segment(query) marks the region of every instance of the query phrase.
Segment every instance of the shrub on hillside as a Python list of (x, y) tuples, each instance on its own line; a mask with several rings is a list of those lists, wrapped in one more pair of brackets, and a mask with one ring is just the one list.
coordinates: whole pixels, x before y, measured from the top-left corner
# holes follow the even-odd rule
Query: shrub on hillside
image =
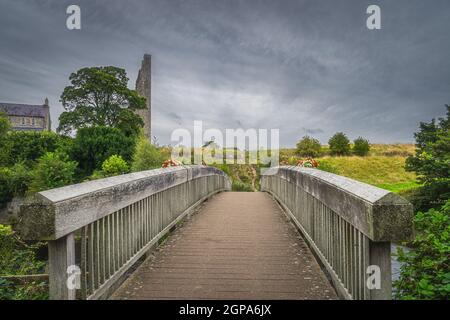
[(404, 252), (400, 247), (398, 250), (399, 261), (403, 263), (400, 270), (400, 279), (393, 284), (397, 288), (396, 297), (399, 299), (431, 299), (435, 300), (440, 299), (447, 299), (450, 295), (450, 216), (450, 199), (440, 210), (432, 209), (425, 213), (418, 212), (414, 220), (416, 237), (412, 244), (413, 248), (410, 252)]
[(67, 156), (61, 153), (56, 153), (48, 152), (39, 159), (37, 164), (32, 173), (32, 179), (30, 187), (30, 191), (35, 192), (56, 188), (68, 185), (74, 183), (75, 170), (77, 166), (77, 163), (69, 160)]
[(318, 140), (308, 136), (304, 136), (297, 144), (296, 147), (296, 152), (299, 156), (308, 157), (316, 157), (320, 156), (321, 152), (321, 145), (319, 141)]
[(130, 162), (135, 148), (135, 138), (126, 136), (122, 131), (116, 128), (108, 127), (98, 127), (82, 128), (78, 130), (71, 149), (71, 158), (78, 162), (78, 165), (82, 175), (87, 176), (91, 175), (95, 169), (100, 170), (104, 161), (113, 155), (120, 155), (125, 161)]
[(342, 132), (338, 132), (330, 138), (329, 142), (330, 153), (333, 155), (348, 155), (350, 151), (350, 142), (346, 135)]
[(132, 171), (136, 172), (137, 171), (141, 171), (153, 169), (160, 168), (164, 160), (163, 156), (156, 146), (150, 143), (147, 137), (141, 136), (137, 142), (135, 150), (133, 155), (132, 166)]
[(370, 150), (370, 146), (369, 141), (361, 137), (358, 138), (354, 140), (353, 153), (356, 155), (361, 156), (367, 156)]
[(105, 160), (102, 165), (102, 171), (106, 177), (119, 175), (124, 174), (129, 172), (129, 168), (127, 162), (120, 156), (116, 155), (112, 155), (112, 156)]
[(434, 119), (429, 123), (421, 123), (419, 132), (415, 133), (416, 145), (416, 154), (408, 158), (406, 162), (406, 170), (416, 172), (418, 176), (418, 182), (424, 185), (419, 190), (419, 194), (413, 201), (416, 207), (420, 210), (425, 210), (432, 207), (437, 208), (450, 198), (450, 106), (447, 104), (447, 116), (438, 120), (438, 124)]

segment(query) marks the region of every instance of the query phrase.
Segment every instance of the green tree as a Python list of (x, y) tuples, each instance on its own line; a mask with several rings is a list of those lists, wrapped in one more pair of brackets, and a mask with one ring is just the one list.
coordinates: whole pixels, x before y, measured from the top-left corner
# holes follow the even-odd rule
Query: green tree
[(350, 142), (346, 135), (342, 132), (338, 132), (329, 139), (329, 145), (330, 151), (332, 155), (348, 155), (350, 151)]
[(112, 155), (112, 156), (105, 160), (102, 165), (102, 171), (104, 175), (104, 176), (108, 177), (113, 176), (124, 174), (129, 172), (129, 168), (127, 162), (120, 156), (116, 155)]
[(70, 75), (71, 85), (65, 88), (61, 96), (61, 101), (65, 110), (67, 110), (60, 115), (58, 131), (67, 134), (82, 128), (96, 126), (104, 126), (118, 128), (124, 131), (126, 135), (138, 134), (144, 123), (142, 118), (134, 113), (135, 110), (145, 108), (145, 98), (138, 95), (136, 91), (128, 89), (127, 85), (128, 81), (125, 70), (111, 66), (105, 67), (96, 67), (84, 68)]
[(399, 261), (403, 263), (401, 267), (399, 280), (393, 284), (397, 288), (396, 295), (397, 299), (448, 299), (450, 293), (450, 199), (440, 210), (432, 209), (425, 213), (418, 212), (414, 220), (416, 236), (412, 244), (413, 250), (406, 252), (400, 248), (398, 250)]
[(370, 145), (368, 140), (361, 137), (358, 137), (358, 138), (354, 140), (354, 144), (353, 149), (354, 154), (358, 155), (359, 156), (367, 156), (370, 150)]
[(310, 157), (317, 157), (320, 155), (321, 151), (321, 145), (319, 141), (318, 140), (308, 136), (304, 136), (297, 144), (296, 147), (296, 152), (299, 156)]
[(67, 154), (48, 152), (39, 159), (37, 164), (32, 173), (33, 177), (31, 182), (30, 189), (33, 192), (37, 192), (60, 187), (68, 185), (74, 182), (75, 171), (77, 166), (77, 163), (68, 159)]
[(103, 163), (106, 159), (113, 155), (120, 155), (126, 162), (131, 162), (132, 157), (135, 146), (135, 137), (126, 136), (120, 129), (108, 127), (90, 127), (88, 128), (82, 128), (78, 130), (71, 149), (71, 158), (78, 162), (80, 172), (79, 173), (84, 176), (90, 176), (95, 169), (100, 170)]
[(137, 171), (141, 171), (153, 169), (160, 168), (164, 160), (163, 156), (155, 145), (151, 144), (147, 138), (142, 135), (138, 139), (136, 146), (133, 156), (132, 165), (132, 171), (136, 172)]
[(406, 161), (406, 171), (415, 171), (418, 175), (418, 182), (424, 185), (419, 190), (418, 195), (412, 200), (419, 210), (425, 210), (432, 207), (437, 208), (441, 206), (446, 200), (450, 198), (450, 106), (446, 105), (447, 113), (446, 118), (441, 118), (436, 122), (434, 118), (430, 123), (420, 123), (420, 131), (415, 133), (416, 145), (416, 151), (414, 156), (410, 156)]

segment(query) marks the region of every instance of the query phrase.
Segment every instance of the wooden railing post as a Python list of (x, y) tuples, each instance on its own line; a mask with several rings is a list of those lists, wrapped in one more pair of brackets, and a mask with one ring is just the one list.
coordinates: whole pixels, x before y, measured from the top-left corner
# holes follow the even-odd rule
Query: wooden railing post
[(370, 241), (369, 249), (370, 251), (370, 266), (376, 266), (380, 268), (380, 280), (380, 288), (372, 288), (370, 291), (370, 300), (390, 300), (392, 297), (392, 283), (391, 260), (391, 242), (374, 242)]
[(55, 300), (75, 300), (75, 289), (69, 289), (67, 283), (68, 275), (67, 271), (68, 267), (75, 264), (75, 247), (74, 234), (71, 233), (66, 236), (56, 240), (49, 241), (48, 245), (49, 261), (49, 291), (50, 299)]

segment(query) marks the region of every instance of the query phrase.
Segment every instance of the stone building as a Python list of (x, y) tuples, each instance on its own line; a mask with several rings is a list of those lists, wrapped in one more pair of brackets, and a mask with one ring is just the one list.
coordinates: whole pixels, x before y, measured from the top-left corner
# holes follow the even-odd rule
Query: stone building
[(151, 127), (151, 55), (145, 53), (139, 72), (138, 77), (136, 81), (136, 90), (139, 95), (146, 98), (146, 108), (144, 109), (136, 110), (136, 114), (140, 115), (144, 121), (144, 133), (147, 138), (152, 142)]
[(51, 123), (49, 102), (47, 97), (43, 105), (34, 105), (20, 104), (4, 103), (0, 102), (0, 112), (6, 113), (10, 121), (13, 130), (22, 131), (51, 131)]

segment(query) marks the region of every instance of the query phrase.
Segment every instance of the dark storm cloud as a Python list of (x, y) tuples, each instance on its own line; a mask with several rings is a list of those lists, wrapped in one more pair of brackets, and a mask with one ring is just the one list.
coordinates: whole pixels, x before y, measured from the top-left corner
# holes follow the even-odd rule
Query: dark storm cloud
[[(147, 52), (153, 55), (153, 128), (161, 143), (170, 143), (170, 131), (181, 126), (192, 126), (194, 120), (203, 120), (204, 127), (231, 128), (280, 128), (281, 145), (293, 146), (298, 138), (305, 134), (313, 135), (324, 142), (336, 131), (344, 131), (352, 138), (362, 135), (375, 142), (410, 142), (418, 123), (444, 114), (444, 103), (450, 103), (450, 43), (448, 39), (450, 28), (450, 5), (447, 0), (423, 1), (300, 1), (260, 1), (256, 0), (234, 1), (157, 0), (153, 1), (60, 1), (2, 0), (0, 6), (0, 101), (36, 103), (48, 96), (53, 106), (52, 115), (55, 120), (62, 110), (58, 101), (70, 73), (84, 66), (114, 65), (126, 68), (133, 88), (142, 55)], [(81, 6), (82, 12), (82, 31), (70, 31), (65, 28), (66, 6), (75, 3)], [(379, 4), (382, 10), (382, 30), (370, 31), (365, 27), (366, 9), (369, 4)]]

